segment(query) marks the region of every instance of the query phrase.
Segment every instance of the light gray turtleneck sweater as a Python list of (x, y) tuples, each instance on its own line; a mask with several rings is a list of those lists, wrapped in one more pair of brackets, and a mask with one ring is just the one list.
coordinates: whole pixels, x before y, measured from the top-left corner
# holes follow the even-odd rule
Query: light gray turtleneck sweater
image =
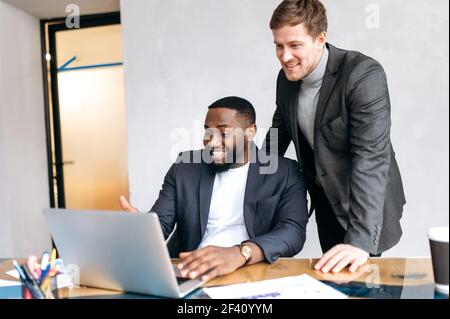
[(298, 102), (297, 117), (299, 126), (303, 134), (310, 146), (314, 149), (314, 125), (315, 117), (320, 90), (325, 72), (329, 54), (328, 50), (325, 45), (320, 62), (312, 72), (301, 81)]

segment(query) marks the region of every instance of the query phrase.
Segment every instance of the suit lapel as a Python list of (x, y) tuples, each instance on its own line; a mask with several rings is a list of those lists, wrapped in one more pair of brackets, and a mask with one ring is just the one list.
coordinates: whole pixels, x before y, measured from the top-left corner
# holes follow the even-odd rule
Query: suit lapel
[(201, 168), (201, 172), (199, 190), (199, 196), (200, 220), (201, 234), (200, 239), (203, 238), (204, 233), (206, 229), (209, 213), (212, 194), (214, 183), (215, 178), (215, 174), (210, 168), (207, 164), (202, 163)]
[(337, 73), (342, 62), (344, 54), (337, 49), (333, 45), (327, 44), (329, 51), (329, 55), (326, 70), (324, 76), (322, 85), (320, 91), (315, 118), (314, 125), (314, 145), (316, 145), (316, 140), (315, 142), (320, 121), (327, 104), (328, 98), (336, 83)]
[(258, 191), (262, 183), (264, 176), (263, 174), (260, 174), (259, 170), (261, 165), (259, 161), (257, 154), (258, 150), (254, 153), (256, 156), (256, 161), (252, 161), (250, 164), (247, 179), (244, 201), (244, 218), (247, 231), (250, 237), (251, 238), (255, 237), (254, 227), (254, 221), (256, 213), (256, 206)]
[(290, 122), (292, 135), (292, 139), (296, 150), (298, 162), (301, 162), (300, 154), (299, 149), (298, 126), (298, 115), (297, 117), (298, 109), (298, 99), (300, 87), (301, 82), (299, 81), (292, 84), (293, 86), (292, 90), (291, 90), (289, 106), (290, 114)]

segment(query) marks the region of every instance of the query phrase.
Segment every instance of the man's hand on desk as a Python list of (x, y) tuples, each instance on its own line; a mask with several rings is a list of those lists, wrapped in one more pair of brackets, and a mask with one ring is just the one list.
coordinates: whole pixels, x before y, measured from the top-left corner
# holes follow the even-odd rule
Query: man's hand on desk
[[(227, 247), (208, 246), (191, 252), (182, 252), (179, 256), (181, 260), (178, 266), (182, 277), (194, 279), (200, 277), (206, 281), (232, 272), (241, 267), (246, 263), (246, 259), (241, 253), (239, 246)], [(249, 242), (244, 243), (251, 247), (253, 253), (249, 264), (257, 263), (263, 260), (263, 252), (256, 244)]]
[(326, 273), (331, 270), (333, 273), (337, 273), (349, 265), (350, 265), (349, 270), (351, 272), (355, 272), (359, 267), (365, 265), (369, 257), (368, 253), (354, 246), (346, 244), (339, 244), (330, 249), (329, 251), (324, 254), (314, 267), (316, 270), (320, 270)]
[(130, 205), (130, 204), (125, 197), (126, 196), (121, 195), (119, 198), (119, 202), (123, 210), (129, 212), (136, 213), (140, 211), (136, 208)]
[(208, 247), (201, 248), (191, 252), (182, 252), (179, 256), (181, 261), (178, 265), (179, 270), (182, 277), (194, 279), (200, 277), (206, 281), (216, 277), (230, 273), (237, 269), (245, 264), (245, 258), (241, 253), (239, 247), (235, 246), (226, 248), (214, 246), (206, 246)]

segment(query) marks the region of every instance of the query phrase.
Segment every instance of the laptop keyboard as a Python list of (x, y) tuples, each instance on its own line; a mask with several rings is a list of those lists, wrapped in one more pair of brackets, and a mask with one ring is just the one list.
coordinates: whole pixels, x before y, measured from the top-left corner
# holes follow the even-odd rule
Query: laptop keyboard
[(180, 285), (186, 282), (191, 280), (190, 278), (186, 278), (176, 277), (178, 285)]
[(175, 272), (178, 285), (180, 285), (188, 281), (193, 280), (189, 278), (185, 278), (179, 277), (180, 275), (178, 268), (174, 265), (173, 266)]

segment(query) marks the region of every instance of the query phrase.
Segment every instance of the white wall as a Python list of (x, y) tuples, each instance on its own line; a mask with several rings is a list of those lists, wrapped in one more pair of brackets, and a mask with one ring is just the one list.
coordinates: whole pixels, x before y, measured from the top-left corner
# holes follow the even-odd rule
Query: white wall
[[(200, 147), (201, 129), (207, 105), (216, 99), (228, 95), (238, 95), (249, 99), (255, 106), (259, 128), (269, 128), (274, 108), (276, 75), (279, 69), (268, 24), (270, 17), (279, 0), (231, 0), (223, 1), (205, 0), (140, 1), (121, 0), (124, 52), (124, 64), (128, 130), (130, 191), (132, 203), (143, 210), (149, 209), (156, 198), (165, 173), (178, 148)], [(404, 235), (400, 243), (385, 255), (409, 256), (430, 255), (426, 238), (427, 228), (433, 225), (448, 225), (449, 200), (448, 165), (449, 161), (448, 144), (448, 72), (448, 0), (369, 0), (327, 0), (329, 23), (329, 42), (347, 49), (359, 50), (378, 59), (385, 67), (390, 88), (392, 107), (392, 138), (403, 177), (407, 200), (403, 219)], [(301, 256), (320, 256), (315, 224), (313, 219), (308, 226), (308, 240)], [(367, 4), (375, 4), (379, 10), (379, 28), (369, 29), (365, 23), (371, 12), (366, 12)], [(191, 142), (183, 147), (176, 136), (184, 131), (189, 133)], [(294, 156), (291, 148), (288, 155)]]
[(50, 247), (50, 238), (42, 216), (42, 208), (49, 206), (44, 110), (42, 77), (40, 55), (40, 41), (39, 20), (0, 1), (0, 258), (13, 257), (22, 257), (32, 254), (39, 254)]

